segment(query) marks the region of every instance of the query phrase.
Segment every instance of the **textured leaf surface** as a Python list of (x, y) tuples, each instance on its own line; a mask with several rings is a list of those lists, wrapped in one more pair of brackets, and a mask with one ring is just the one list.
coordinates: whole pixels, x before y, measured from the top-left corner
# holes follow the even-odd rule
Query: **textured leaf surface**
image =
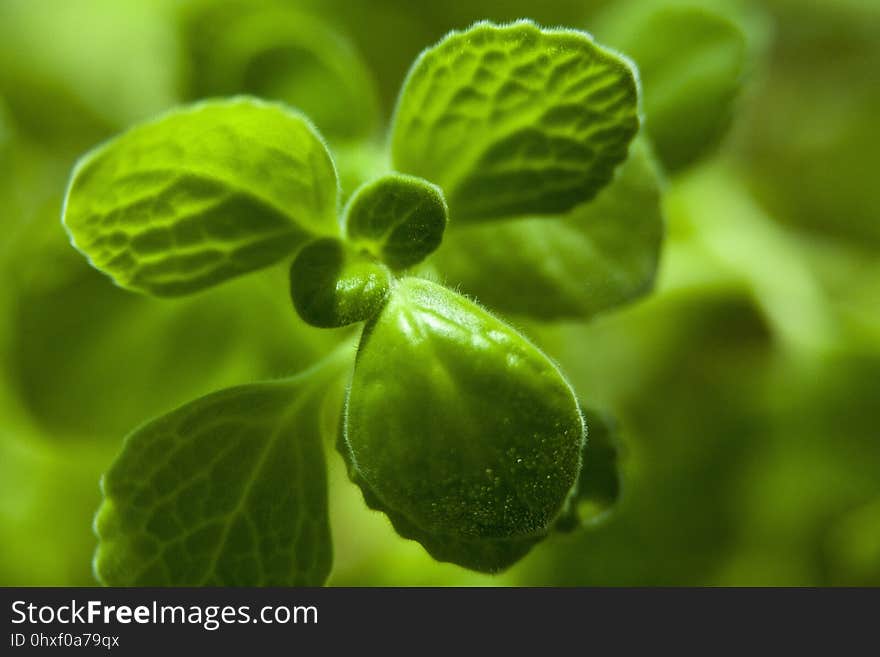
[(615, 5), (600, 34), (611, 44), (625, 52), (637, 62), (642, 82), (646, 128), (663, 163), (669, 170), (678, 170), (698, 160), (716, 147), (731, 123), (736, 99), (742, 86), (748, 57), (746, 35), (733, 19), (698, 3), (666, 0), (652, 3), (624, 3)]
[(391, 283), (391, 273), (385, 266), (367, 254), (359, 253), (337, 239), (324, 238), (308, 245), (298, 254), (290, 269), (290, 289), (292, 301), (297, 312), (303, 320), (314, 326), (328, 328), (343, 326), (368, 319), (378, 311), (388, 293)]
[(629, 143), (638, 130), (638, 91), (634, 71), (624, 59), (598, 46), (587, 33), (565, 30), (543, 30), (527, 20), (504, 26), (481, 22), (463, 32), (454, 32), (418, 57), (401, 91), (392, 132), (392, 155), (395, 168), (430, 180), (444, 188), (453, 223), (537, 213), (562, 213), (591, 198), (611, 179), (615, 167), (625, 159)]
[(442, 191), (435, 185), (416, 177), (393, 174), (384, 176), (363, 186), (354, 195), (347, 210), (345, 227), (348, 238), (354, 243), (370, 251), (394, 269), (404, 269), (420, 262), (440, 245), (447, 220), (447, 207)]
[(584, 445), (581, 471), (566, 513), (559, 519), (556, 528), (561, 531), (571, 531), (578, 528), (593, 526), (606, 518), (620, 497), (621, 485), (618, 462), (620, 449), (613, 420), (596, 411), (582, 409), (587, 424), (587, 439)]
[(321, 139), (306, 120), (282, 106), (242, 97), (187, 106), (134, 128), (88, 154), (77, 164), (68, 190), (63, 219), (74, 245), (99, 269), (127, 288), (163, 296), (186, 294), (273, 263), (291, 253), (312, 236), (337, 232), (336, 211), (338, 190), (333, 163)]
[(326, 474), (318, 419), (319, 389), (305, 374), (291, 380), (232, 388), (199, 399), (138, 429), (125, 440), (124, 449), (102, 481), (104, 500), (95, 522), (99, 542), (94, 570), (102, 584), (117, 586), (187, 586), (322, 585), (330, 569), (331, 550), (326, 501)]
[(468, 300), (440, 286), (422, 279), (408, 278), (400, 281), (382, 312), (364, 331), (346, 404), (345, 432), (341, 447), (349, 463), (351, 477), (360, 485), (369, 504), (386, 512), (401, 535), (420, 541), (435, 558), (491, 573), (511, 565), (547, 533), (562, 508), (578, 474), (584, 435), (583, 421), (572, 390), (553, 363), (521, 335)]
[(663, 232), (663, 217), (660, 178), (647, 148), (642, 140), (637, 140), (627, 161), (618, 171), (615, 180), (605, 188), (595, 200), (577, 208), (564, 217), (522, 219), (473, 225), (449, 232), (432, 260), (446, 283), (471, 295), (497, 311), (547, 320), (584, 318), (633, 300), (651, 290), (656, 273)]

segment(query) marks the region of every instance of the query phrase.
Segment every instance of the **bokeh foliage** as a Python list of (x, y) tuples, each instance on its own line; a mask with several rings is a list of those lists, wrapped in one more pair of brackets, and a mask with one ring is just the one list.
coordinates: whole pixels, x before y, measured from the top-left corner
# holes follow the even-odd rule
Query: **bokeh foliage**
[[(489, 577), (433, 561), (418, 544), (397, 537), (385, 516), (364, 509), (359, 491), (347, 481), (343, 463), (327, 441), (335, 564), (330, 584), (791, 584), (880, 584), (880, 294), (880, 201), (877, 184), (880, 96), (873, 81), (880, 59), (880, 7), (867, 0), (708, 2), (744, 39), (694, 44), (690, 74), (717, 67), (744, 81), (735, 93), (720, 85), (717, 97), (736, 96), (721, 124), (675, 123), (688, 134), (651, 134), (667, 172), (664, 206), (667, 225), (656, 292), (631, 307), (610, 311), (589, 322), (515, 321), (561, 365), (589, 408), (614, 416), (622, 455), (622, 500), (615, 511), (587, 531), (555, 536), (502, 576)], [(90, 267), (70, 246), (58, 218), (68, 174), (78, 154), (132, 124), (178, 104), (210, 95), (250, 92), (302, 107), (327, 137), (337, 155), (344, 194), (384, 165), (377, 158), (396, 93), (414, 56), (449, 30), (486, 18), (502, 22), (528, 16), (542, 24), (582, 27), (626, 50), (625, 27), (666, 1), (633, 2), (486, 0), (415, 3), (396, 0), (206, 1), (0, 0), (0, 475), (0, 584), (90, 584), (99, 477), (118, 451), (120, 438), (145, 420), (214, 389), (298, 372), (331, 348), (339, 335), (305, 326), (290, 309), (285, 267), (257, 273), (187, 299), (155, 300), (127, 293)], [(222, 57), (206, 56), (215, 34), (223, 38)], [(644, 75), (646, 112), (650, 113), (653, 77)], [(651, 57), (650, 45), (639, 41), (632, 58)], [(743, 66), (730, 64), (731, 52), (742, 50)], [(678, 114), (703, 110), (683, 104)]]

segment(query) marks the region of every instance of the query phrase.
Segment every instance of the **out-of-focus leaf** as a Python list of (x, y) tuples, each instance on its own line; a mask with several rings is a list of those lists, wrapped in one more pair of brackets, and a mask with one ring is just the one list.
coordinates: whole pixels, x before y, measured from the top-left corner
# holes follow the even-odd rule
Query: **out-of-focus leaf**
[(222, 0), (196, 3), (185, 15), (185, 32), (192, 62), (189, 78), (189, 93), (194, 98), (245, 93), (269, 99), (282, 101), (299, 109), (332, 141), (371, 138), (378, 131), (379, 117), (378, 102), (371, 75), (358, 53), (342, 35), (322, 21), (287, 4)]
[(326, 364), (322, 370), (308, 372), (284, 381), (243, 386), (218, 392), (193, 402), (138, 429), (126, 439), (122, 452), (101, 482), (104, 500), (94, 523), (100, 541), (95, 558), (95, 571), (102, 584), (120, 586), (147, 585), (272, 585), (276, 586), (321, 585), (329, 573), (332, 551), (326, 503), (326, 474), (318, 412), (328, 378)]
[(728, 129), (734, 114), (734, 103), (741, 89), (748, 59), (747, 41), (744, 32), (734, 20), (707, 4), (678, 0), (640, 1), (616, 3), (605, 17), (597, 23), (597, 33), (611, 45), (633, 58), (638, 67), (642, 84), (646, 129), (664, 166), (673, 172), (693, 163), (716, 147)]
[(301, 319), (314, 326), (324, 328), (340, 327), (369, 319), (379, 310), (387, 295), (392, 284), (391, 272), (382, 264), (369, 255), (361, 253), (338, 239), (324, 238), (310, 243), (299, 252), (290, 269), (290, 293), (293, 304)]
[(424, 51), (411, 68), (401, 91), (392, 128), (392, 157), (394, 168), (437, 183), (447, 196), (452, 224), (525, 215), (563, 213), (594, 197), (612, 178), (615, 167), (626, 159), (628, 146), (638, 129), (638, 87), (635, 74), (628, 61), (597, 45), (588, 34), (571, 30), (545, 30), (526, 20), (503, 26), (481, 22), (462, 32), (452, 32), (437, 45)]
[(5, 586), (94, 586), (95, 582), (90, 566), (95, 540), (90, 526), (100, 497), (96, 482), (112, 457), (106, 445), (81, 444), (64, 446), (41, 444), (38, 436), (25, 436), (26, 428), (12, 425), (0, 401), (0, 527), (0, 540), (4, 546), (0, 560), (0, 581)]
[[(668, 265), (665, 270), (666, 284), (673, 287), (687, 287), (701, 284), (716, 275), (747, 283), (777, 337), (792, 347), (809, 351), (827, 349), (839, 338), (837, 326), (815, 274), (803, 257), (789, 231), (777, 225), (758, 203), (734, 169), (719, 160), (694, 170), (687, 176), (679, 177), (667, 192), (665, 205), (669, 216), (669, 234)], [(690, 266), (687, 259), (695, 256), (708, 258), (702, 265)]]
[(355, 141), (357, 142), (333, 143), (332, 152), (337, 168), (343, 201), (347, 200), (354, 191), (363, 184), (386, 173), (390, 168), (387, 164), (388, 155), (383, 144), (377, 141)]
[(421, 279), (406, 278), (398, 282), (381, 313), (365, 327), (346, 403), (344, 434), (339, 446), (349, 465), (350, 477), (360, 486), (369, 505), (385, 512), (401, 535), (419, 541), (435, 558), (485, 572), (496, 572), (511, 566), (548, 533), (563, 507), (579, 472), (584, 435), (583, 419), (571, 388), (553, 363), (520, 334), (468, 300), (436, 284)]
[(4, 0), (0, 5), (0, 92), (6, 95), (10, 109), (24, 132), (34, 139), (63, 148), (79, 149), (134, 121), (141, 120), (171, 106), (178, 100), (179, 50), (176, 32), (161, 2), (117, 2), (113, 0)]
[(859, 247), (843, 242), (828, 240), (816, 240), (810, 235), (801, 234), (793, 244), (803, 259), (804, 266), (809, 268), (821, 285), (825, 297), (833, 309), (846, 335), (846, 341), (851, 345), (863, 345), (869, 349), (880, 350), (880, 259), (870, 244), (864, 244)]
[(0, 154), (4, 154), (7, 147), (12, 138), (12, 128), (4, 100), (0, 95)]
[(279, 105), (244, 97), (201, 103), (178, 109), (150, 122), (139, 125), (86, 155), (76, 166), (66, 197), (63, 220), (75, 246), (100, 270), (108, 274), (122, 287), (162, 296), (172, 296), (190, 293), (273, 263), (290, 254), (314, 235), (332, 235), (338, 231), (337, 216), (338, 187), (333, 162), (322, 140), (307, 120)]
[(209, 291), (203, 295), (161, 302), (130, 294), (110, 284), (105, 277), (75, 260), (76, 254), (56, 256), (55, 262), (66, 267), (63, 278), (53, 281), (21, 280), (6, 315), (9, 325), (8, 350), (3, 361), (8, 384), (14, 388), (21, 411), (28, 413), (47, 439), (56, 442), (115, 442), (142, 421), (219, 387), (291, 373), (311, 363), (339, 337), (310, 329), (297, 319), (286, 298), (284, 272), (265, 272)]
[(444, 280), (500, 312), (544, 319), (585, 318), (639, 297), (651, 289), (657, 268), (663, 231), (660, 179), (648, 149), (642, 140), (637, 140), (627, 161), (618, 171), (615, 179), (592, 201), (559, 218), (532, 218), (480, 224), (448, 231), (440, 248), (432, 259)]
[(880, 187), (876, 183), (880, 134), (876, 121), (880, 111), (880, 85), (876, 84), (876, 73), (880, 68), (880, 4), (873, 2), (816, 1), (805, 11), (804, 3), (776, 0), (771, 3), (776, 27), (775, 42), (766, 71), (744, 109), (741, 140), (742, 168), (760, 200), (776, 220), (805, 230), (822, 240), (832, 240), (864, 249), (880, 250), (880, 223), (877, 210), (880, 205)]
[[(36, 251), (48, 241), (58, 244), (64, 243), (64, 249), (70, 251), (63, 229), (58, 220), (61, 209), (65, 183), (70, 171), (70, 160), (46, 151), (23, 137), (13, 120), (11, 129), (15, 131), (8, 141), (0, 159), (0, 225), (3, 231), (3, 238), (0, 242), (0, 268), (4, 265), (7, 256), (14, 256), (18, 261), (15, 270), (38, 268)], [(44, 266), (44, 274), (52, 275)]]
[(359, 247), (365, 249), (394, 269), (405, 269), (419, 263), (440, 245), (447, 222), (447, 206), (441, 189), (420, 178), (398, 174), (391, 174), (379, 178), (361, 187), (352, 198), (346, 210), (345, 221), (346, 237)]
[(668, 585), (711, 581), (735, 545), (742, 493), (739, 477), (750, 453), (765, 440), (761, 383), (773, 358), (773, 335), (744, 286), (727, 289), (709, 284), (703, 288), (654, 294), (644, 302), (602, 317), (587, 325), (551, 326), (549, 336), (539, 333), (542, 344), (551, 343), (553, 333), (562, 333), (559, 344), (548, 347), (549, 353), (564, 363), (580, 396), (611, 409), (626, 429), (626, 489), (610, 517), (590, 531), (559, 535), (531, 557), (519, 581), (547, 585)]
[[(880, 353), (844, 344), (835, 352), (781, 363), (761, 391), (761, 401), (767, 409), (746, 460), (741, 463), (735, 507), (739, 510), (737, 557), (720, 583), (829, 584), (854, 584), (852, 576), (865, 576), (864, 584), (870, 583), (870, 562), (873, 537), (870, 529), (871, 501), (880, 498), (880, 445), (875, 424), (877, 392), (880, 388)], [(743, 408), (739, 413), (755, 412), (755, 406)]]
[(880, 586), (880, 497), (873, 501), (857, 508), (846, 514), (835, 524), (826, 540), (825, 551), (829, 569), (831, 583), (840, 586)]

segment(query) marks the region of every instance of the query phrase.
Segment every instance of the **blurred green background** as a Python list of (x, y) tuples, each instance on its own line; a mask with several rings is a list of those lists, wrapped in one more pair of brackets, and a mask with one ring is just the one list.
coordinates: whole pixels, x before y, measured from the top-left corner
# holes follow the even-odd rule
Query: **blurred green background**
[[(335, 585), (880, 585), (880, 134), (880, 5), (874, 0), (723, 2), (705, 2), (734, 22), (743, 42), (707, 31), (685, 67), (697, 76), (704, 66), (727, 66), (733, 48), (745, 49), (740, 90), (718, 89), (718, 99), (737, 92), (730, 116), (702, 107), (681, 107), (651, 135), (669, 171), (664, 203), (667, 223), (657, 290), (639, 302), (584, 323), (519, 323), (562, 367), (588, 404), (616, 417), (623, 447), (623, 495), (614, 514), (590, 531), (551, 537), (512, 569), (494, 578), (432, 561), (418, 544), (398, 538), (383, 515), (367, 510), (336, 454), (329, 456)], [(213, 389), (298, 371), (321, 356), (340, 336), (303, 325), (289, 307), (283, 268), (249, 276), (185, 300), (148, 299), (118, 289), (71, 248), (58, 219), (68, 174), (77, 156), (125, 127), (175, 104), (207, 96), (245, 92), (288, 100), (311, 115), (339, 155), (344, 191), (350, 191), (374, 163), (399, 86), (413, 57), (448, 31), (485, 18), (502, 21), (528, 16), (541, 24), (580, 27), (622, 46), (636, 15), (662, 2), (435, 0), (304, 0), (297, 2), (133, 0), (0, 0), (0, 538), (0, 585), (90, 585), (99, 476), (116, 454), (123, 436), (142, 421)], [(670, 44), (630, 38), (631, 56), (643, 63), (647, 119), (669, 111), (659, 92), (667, 60), (650, 51)], [(698, 143), (688, 143), (689, 126), (705, 115), (715, 117)]]

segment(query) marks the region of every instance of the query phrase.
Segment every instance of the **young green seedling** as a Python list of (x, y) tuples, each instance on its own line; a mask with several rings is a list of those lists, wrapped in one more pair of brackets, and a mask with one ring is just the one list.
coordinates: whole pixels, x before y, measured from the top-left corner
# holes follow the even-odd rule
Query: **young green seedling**
[[(337, 444), (368, 505), (385, 512), (401, 535), (418, 541), (436, 558), (491, 573), (512, 565), (557, 526), (571, 530), (583, 500), (608, 504), (616, 495), (616, 476), (607, 445), (593, 468), (585, 421), (576, 394), (558, 367), (521, 333), (473, 301), (422, 275), (431, 269), (442, 277), (446, 261), (469, 273), (480, 269), (481, 249), (462, 247), (459, 257), (437, 251), (448, 231), (451, 244), (466, 244), (469, 226), (484, 230), (479, 240), (507, 242), (511, 227), (529, 221), (527, 235), (564, 226), (571, 212), (602, 202), (586, 227), (573, 228), (583, 245), (594, 235), (610, 235), (602, 244), (624, 244), (629, 226), (640, 225), (633, 249), (608, 248), (605, 267), (588, 266), (595, 253), (582, 252), (588, 278), (584, 288), (554, 290), (558, 278), (536, 270), (534, 276), (549, 293), (538, 315), (583, 317), (632, 298), (650, 287), (660, 233), (656, 173), (644, 144), (626, 161), (639, 126), (638, 83), (631, 63), (575, 30), (546, 30), (524, 20), (505, 26), (484, 23), (453, 33), (418, 57), (403, 86), (390, 132), (391, 171), (365, 182), (342, 209), (334, 159), (308, 118), (282, 105), (245, 97), (207, 101), (178, 109), (128, 131), (84, 157), (73, 172), (62, 217), (75, 247), (122, 287), (159, 296), (185, 295), (290, 258), (290, 298), (299, 317), (312, 326), (331, 328), (364, 322), (356, 355), (349, 341), (314, 368), (292, 378), (229, 389), (192, 402), (134, 431), (102, 483), (104, 499), (95, 524), (100, 541), (94, 567), (100, 582), (116, 585), (278, 585), (323, 583), (332, 563), (320, 418), (342, 384), (348, 381)], [(615, 268), (617, 254), (638, 264), (627, 284), (607, 286), (596, 304), (583, 301), (596, 280)], [(508, 249), (507, 265), (527, 280), (535, 259), (526, 250)], [(513, 276), (496, 279), (498, 299), (514, 298), (520, 283)], [(566, 254), (568, 268), (580, 267), (577, 249)], [(501, 302), (502, 311), (524, 308)], [(580, 481), (586, 473), (600, 483)]]

